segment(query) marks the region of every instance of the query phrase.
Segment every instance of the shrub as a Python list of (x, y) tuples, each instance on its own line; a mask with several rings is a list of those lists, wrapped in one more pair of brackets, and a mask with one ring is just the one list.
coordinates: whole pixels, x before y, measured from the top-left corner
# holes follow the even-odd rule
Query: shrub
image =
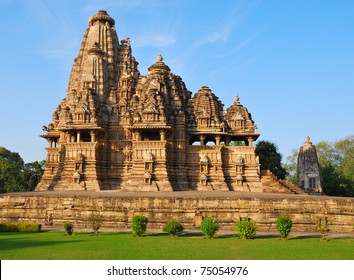
[(201, 223), (200, 228), (204, 235), (205, 235), (210, 238), (213, 238), (216, 232), (219, 230), (220, 226), (220, 221), (216, 219), (212, 218), (205, 218)]
[(142, 215), (136, 215), (132, 217), (131, 224), (132, 222), (131, 226), (132, 232), (134, 236), (142, 237), (146, 230), (147, 225), (148, 221), (147, 217), (146, 217)]
[(96, 214), (92, 214), (94, 213), (90, 214), (88, 219), (92, 225), (92, 228), (94, 232), (94, 235), (98, 235), (98, 231), (100, 228), (102, 224), (102, 219), (103, 219), (102, 215)]
[(322, 236), (322, 240), (324, 240), (326, 239), (325, 234), (330, 231), (329, 230), (328, 226), (329, 222), (327, 217), (323, 217), (325, 218), (319, 218), (317, 221), (317, 231), (319, 231), (320, 232)]
[(245, 239), (252, 239), (255, 237), (256, 233), (256, 227), (257, 229), (255, 222), (249, 218), (247, 219), (242, 219), (238, 222), (235, 225), (235, 229), (238, 234), (239, 234), (240, 238)]
[(292, 223), (291, 219), (287, 216), (281, 216), (277, 218), (276, 223), (276, 227), (279, 232), (281, 236), (281, 238), (287, 238), (290, 232), (292, 227)]
[(41, 224), (35, 224), (17, 223), (2, 223), (4, 224), (0, 224), (0, 232), (40, 232), (41, 230)]
[(64, 224), (64, 228), (66, 232), (68, 235), (72, 235), (74, 226), (73, 225), (71, 222), (65, 222)]
[(184, 229), (183, 225), (180, 223), (176, 221), (171, 221), (167, 223), (166, 223), (163, 228), (163, 231), (170, 234), (172, 236), (176, 236), (177, 233), (183, 231)]

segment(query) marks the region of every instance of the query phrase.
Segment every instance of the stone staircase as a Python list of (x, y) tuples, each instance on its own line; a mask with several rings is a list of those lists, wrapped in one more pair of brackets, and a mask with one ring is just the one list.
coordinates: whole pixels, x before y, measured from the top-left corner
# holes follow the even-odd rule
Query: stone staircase
[(268, 193), (272, 193), (293, 194), (300, 194), (304, 195), (308, 194), (303, 191), (303, 190), (287, 180), (278, 180), (277, 178), (271, 171), (267, 170), (263, 170), (262, 172), (261, 170), (261, 181), (263, 188), (263, 192)]
[(291, 182), (287, 180), (280, 180), (278, 181), (292, 192), (292, 193), (297, 194), (307, 194), (304, 190), (300, 188)]

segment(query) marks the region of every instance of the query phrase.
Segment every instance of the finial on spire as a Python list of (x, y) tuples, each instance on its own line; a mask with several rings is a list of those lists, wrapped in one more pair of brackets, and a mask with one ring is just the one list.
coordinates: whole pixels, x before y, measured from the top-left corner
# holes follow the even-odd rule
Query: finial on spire
[(170, 69), (163, 61), (163, 56), (162, 58), (161, 54), (158, 54), (156, 58), (156, 59), (155, 63), (148, 68), (149, 72), (154, 71), (170, 71)]
[(115, 25), (115, 23), (114, 19), (109, 16), (107, 12), (108, 11), (103, 10), (99, 10), (96, 15), (90, 17), (89, 20), (89, 24), (92, 25), (97, 21), (99, 21), (105, 24), (109, 23), (111, 27)]
[(307, 136), (305, 141), (303, 145), (303, 147), (305, 150), (311, 147), (312, 145), (312, 141), (311, 143), (310, 138), (311, 137)]
[(235, 98), (234, 97), (235, 104), (238, 104), (236, 105), (240, 104), (239, 100), (239, 96), (237, 94)]
[(156, 62), (162, 62), (163, 60), (163, 56), (162, 58), (161, 54), (159, 54), (156, 59)]

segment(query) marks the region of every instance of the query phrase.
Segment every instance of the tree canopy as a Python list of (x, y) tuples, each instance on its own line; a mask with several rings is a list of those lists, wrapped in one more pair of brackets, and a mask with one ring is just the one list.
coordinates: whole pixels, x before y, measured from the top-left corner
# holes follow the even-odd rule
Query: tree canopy
[(354, 135), (334, 142), (321, 141), (316, 146), (320, 167), (322, 175), (323, 187), (324, 192), (329, 195), (350, 196), (354, 196)]
[(12, 152), (3, 147), (0, 147), (0, 193), (7, 192), (28, 191), (32, 191), (36, 186), (40, 180), (42, 176), (44, 169), (45, 161), (40, 162), (36, 161), (31, 163), (25, 163), (18, 153)]
[(255, 151), (256, 155), (259, 156), (259, 160), (261, 165), (261, 170), (269, 170), (279, 179), (285, 179), (287, 172), (282, 166), (281, 163), (282, 159), (282, 155), (278, 152), (277, 146), (275, 144), (268, 141), (260, 141), (257, 145)]

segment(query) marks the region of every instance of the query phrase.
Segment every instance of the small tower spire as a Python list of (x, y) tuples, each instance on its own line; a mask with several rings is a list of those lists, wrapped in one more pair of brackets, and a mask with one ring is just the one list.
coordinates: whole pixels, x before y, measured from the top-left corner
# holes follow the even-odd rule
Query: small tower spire
[(310, 136), (307, 136), (303, 146), (300, 147), (298, 158), (297, 167), (298, 178), (297, 179), (297, 184), (305, 191), (309, 193), (322, 193), (322, 180), (318, 161), (316, 149), (310, 140)]

